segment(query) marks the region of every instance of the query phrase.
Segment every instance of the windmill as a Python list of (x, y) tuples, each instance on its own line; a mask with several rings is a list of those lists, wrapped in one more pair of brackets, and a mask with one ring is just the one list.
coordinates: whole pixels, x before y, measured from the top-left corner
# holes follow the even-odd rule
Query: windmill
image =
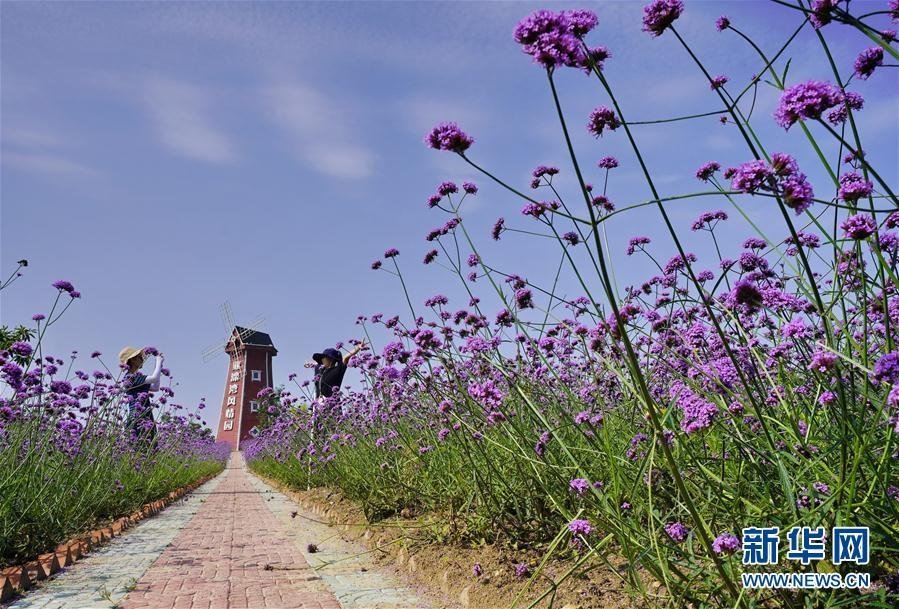
[(225, 340), (222, 342), (205, 350), (202, 354), (204, 363), (209, 362), (220, 354), (225, 353), (229, 344), (236, 339), (242, 341), (264, 325), (265, 321), (264, 317), (260, 316), (251, 321), (247, 326), (237, 326), (234, 320), (230, 304), (226, 299), (219, 307), (221, 319), (225, 329)]

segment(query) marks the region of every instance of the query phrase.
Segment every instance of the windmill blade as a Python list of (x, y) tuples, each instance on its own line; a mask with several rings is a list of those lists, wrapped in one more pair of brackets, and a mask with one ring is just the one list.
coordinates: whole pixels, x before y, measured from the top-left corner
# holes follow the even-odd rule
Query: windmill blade
[(226, 331), (227, 335), (230, 335), (236, 325), (231, 308), (230, 302), (226, 300), (222, 304), (220, 308), (222, 316), (223, 321), (226, 326)]
[(263, 316), (259, 316), (246, 326), (241, 328), (238, 333), (239, 340), (244, 340), (258, 329), (265, 323), (265, 319)]
[(225, 349), (223, 345), (217, 345), (219, 346), (212, 347), (204, 351), (202, 355), (204, 363), (210, 361), (222, 353), (224, 353)]

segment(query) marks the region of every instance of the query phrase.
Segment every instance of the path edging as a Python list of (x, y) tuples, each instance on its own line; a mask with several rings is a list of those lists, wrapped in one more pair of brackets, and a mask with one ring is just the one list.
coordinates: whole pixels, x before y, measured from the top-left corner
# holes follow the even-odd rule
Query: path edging
[(41, 554), (30, 561), (0, 570), (0, 603), (4, 603), (30, 589), (34, 581), (42, 581), (71, 565), (94, 549), (102, 545), (141, 521), (154, 515), (172, 503), (220, 474), (221, 471), (204, 477), (168, 493), (164, 498), (148, 502), (130, 514), (111, 521), (108, 525), (74, 537), (59, 545), (54, 551)]

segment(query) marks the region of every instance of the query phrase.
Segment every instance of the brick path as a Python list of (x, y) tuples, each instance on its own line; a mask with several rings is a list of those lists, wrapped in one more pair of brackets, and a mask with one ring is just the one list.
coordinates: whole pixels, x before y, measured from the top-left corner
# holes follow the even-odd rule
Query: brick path
[[(188, 501), (170, 507), (132, 529), (14, 603), (9, 609), (244, 609), (424, 609), (428, 604), (366, 558), (361, 547), (341, 541), (335, 529), (315, 522), (291, 500), (248, 473), (241, 454), (233, 453), (227, 470), (189, 495)], [(308, 555), (305, 546), (312, 541), (322, 547), (322, 554)], [(295, 511), (307, 517), (291, 519), (288, 512)], [(107, 590), (106, 601), (99, 589)], [(312, 568), (306, 558), (314, 560)]]

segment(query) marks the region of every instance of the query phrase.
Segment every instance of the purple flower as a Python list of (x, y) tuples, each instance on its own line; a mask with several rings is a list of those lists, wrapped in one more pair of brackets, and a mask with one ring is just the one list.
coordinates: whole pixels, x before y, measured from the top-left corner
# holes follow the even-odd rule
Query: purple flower
[(599, 168), (611, 169), (619, 167), (619, 161), (613, 156), (604, 156), (598, 163)]
[(884, 54), (883, 48), (879, 47), (871, 47), (861, 52), (856, 59), (854, 65), (855, 71), (861, 79), (867, 79), (874, 71), (878, 66), (882, 66)]
[(515, 300), (517, 305), (519, 309), (533, 308), (532, 298), (532, 294), (530, 290), (525, 288), (522, 288), (515, 291)]
[(61, 291), (65, 291), (71, 294), (74, 290), (74, 286), (68, 281), (60, 280), (53, 283), (51, 286)]
[(773, 175), (771, 168), (764, 161), (756, 159), (745, 163), (735, 168), (732, 180), (732, 189), (752, 193), (762, 188)]
[(853, 171), (845, 173), (839, 177), (840, 186), (838, 192), (839, 198), (848, 203), (855, 203), (859, 198), (871, 196), (873, 190), (873, 184), (862, 177), (859, 173)]
[(710, 83), (710, 89), (715, 90), (720, 88), (727, 83), (729, 79), (726, 75), (717, 75)]
[(472, 182), (464, 182), (463, 185), (463, 190), (468, 194), (472, 195), (477, 194), (478, 190), (477, 185)]
[(730, 533), (721, 533), (713, 542), (713, 550), (715, 553), (720, 555), (725, 554), (727, 555), (732, 554), (740, 548), (740, 541), (738, 537)]
[(581, 478), (577, 478), (571, 480), (569, 484), (570, 489), (580, 496), (584, 494), (589, 488), (589, 482), (585, 479)]
[(382, 263), (380, 260), (376, 260), (371, 263), (371, 269), (373, 270), (377, 270), (382, 267)]
[(816, 30), (831, 22), (832, 17), (831, 12), (836, 6), (837, 0), (811, 0), (810, 7), (812, 12), (808, 18)]
[(720, 32), (728, 28), (730, 24), (729, 18), (727, 16), (723, 15), (716, 20), (716, 29)]
[(435, 194), (429, 197), (427, 202), (429, 208), (433, 208), (439, 205), (441, 199), (441, 195)]
[(670, 523), (665, 526), (665, 531), (670, 538), (677, 543), (681, 543), (685, 541), (689, 533), (689, 529), (679, 522), (673, 522), (675, 523)]
[(696, 175), (697, 179), (704, 181), (708, 181), (712, 176), (716, 172), (720, 170), (720, 164), (714, 161), (711, 161), (704, 164), (696, 171)]
[(753, 311), (762, 305), (763, 300), (762, 295), (757, 286), (749, 279), (741, 279), (735, 283), (731, 291), (728, 296), (728, 300), (734, 304), (746, 306), (748, 310)]
[(458, 192), (458, 188), (456, 184), (449, 181), (441, 183), (438, 187), (437, 192), (441, 197)]
[(581, 535), (585, 536), (589, 535), (592, 529), (591, 524), (586, 520), (580, 519), (576, 519), (571, 521), (568, 525), (569, 530), (572, 534), (577, 535)]
[(504, 218), (498, 218), (493, 227), (491, 233), (493, 239), (498, 241), (500, 239), (500, 235), (505, 228), (504, 223), (505, 222)]
[(474, 563), (472, 569), (474, 576), (479, 577), (482, 575), (483, 571), (482, 566), (478, 563)]
[(561, 11), (538, 10), (520, 21), (514, 31), (514, 40), (522, 45), (522, 50), (533, 57), (535, 62), (549, 68), (561, 65), (572, 67), (585, 67), (586, 59), (580, 39), (597, 25), (597, 19), (594, 13), (585, 10)]
[(807, 81), (788, 88), (781, 94), (778, 107), (774, 114), (776, 122), (786, 130), (796, 122), (803, 119), (817, 119), (827, 110), (841, 103), (844, 98), (842, 91), (830, 83), (821, 81)]
[(580, 243), (580, 238), (577, 233), (573, 231), (569, 231), (562, 235), (562, 239), (571, 245), (574, 246)]
[(661, 35), (682, 13), (684, 9), (684, 5), (682, 0), (655, 0), (648, 5), (644, 7), (643, 26), (642, 30), (649, 33), (654, 37)]
[(399, 255), (399, 251), (395, 248), (390, 248), (384, 252), (384, 258), (391, 258), (395, 257)]
[(876, 363), (874, 369), (874, 378), (879, 382), (886, 382), (892, 385), (899, 385), (899, 353), (893, 352), (883, 355)]
[(896, 30), (884, 30), (879, 33), (886, 43), (891, 43), (895, 41), (897, 36)]
[(16, 341), (9, 346), (8, 350), (17, 355), (23, 357), (27, 357), (32, 354), (33, 349), (31, 345), (27, 342), (23, 341)]
[(93, 351), (90, 357), (93, 358), (97, 358), (101, 356), (101, 352), (97, 351)]
[(822, 373), (829, 371), (836, 363), (838, 357), (834, 352), (818, 350), (812, 354), (811, 360), (809, 366), (810, 369)]
[(45, 319), (45, 315), (39, 313), (32, 315), (32, 319), (35, 321), (40, 321), (44, 319)]
[(604, 129), (615, 130), (621, 125), (619, 119), (615, 116), (614, 111), (604, 106), (600, 106), (593, 110), (590, 116), (587, 126), (588, 130), (597, 137), (601, 136)]
[(445, 122), (438, 125), (426, 136), (425, 141), (431, 148), (462, 153), (470, 147), (475, 140), (462, 131), (455, 122)]
[(858, 240), (865, 239), (874, 233), (877, 227), (874, 219), (868, 214), (856, 214), (843, 221), (840, 226), (843, 230), (847, 238)]
[(695, 231), (703, 229), (707, 227), (710, 231), (718, 220), (724, 221), (728, 219), (727, 213), (722, 210), (716, 210), (712, 211), (703, 212), (692, 225), (691, 230)]
[(860, 94), (847, 90), (838, 106), (827, 115), (827, 120), (834, 125), (843, 124), (848, 118), (848, 114), (849, 110), (858, 110), (862, 109), (864, 105), (864, 99)]
[(637, 249), (642, 249), (642, 246), (650, 243), (651, 242), (649, 238), (644, 236), (635, 236), (630, 239), (628, 245), (626, 252), (627, 256), (633, 255)]
[(521, 578), (527, 577), (531, 573), (528, 565), (524, 563), (519, 563), (515, 569), (515, 573), (516, 577)]
[(899, 0), (890, 0), (889, 4), (891, 20), (895, 22), (899, 22)]
[(699, 396), (683, 383), (677, 382), (672, 385), (671, 393), (677, 400), (683, 415), (680, 425), (682, 431), (689, 434), (709, 428), (719, 413), (718, 407), (713, 403)]
[(813, 488), (820, 494), (825, 495), (829, 495), (830, 491), (829, 486), (822, 482), (813, 482)]
[(431, 250), (425, 254), (423, 261), (424, 264), (430, 264), (435, 260), (438, 255), (438, 250)]

